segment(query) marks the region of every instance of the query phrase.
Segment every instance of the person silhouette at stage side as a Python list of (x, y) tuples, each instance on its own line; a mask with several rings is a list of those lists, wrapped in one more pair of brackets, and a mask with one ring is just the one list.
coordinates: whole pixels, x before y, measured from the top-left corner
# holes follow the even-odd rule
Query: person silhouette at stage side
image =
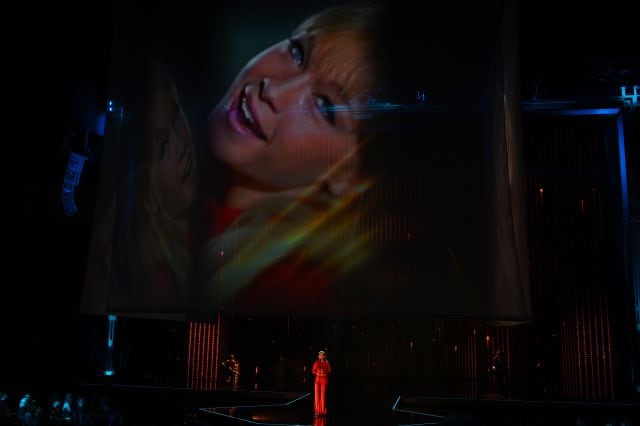
[(327, 359), (324, 351), (319, 351), (318, 358), (314, 363), (312, 368), (312, 372), (315, 376), (314, 391), (314, 413), (316, 417), (321, 416), (326, 416), (327, 412), (326, 403), (326, 391), (328, 383), (328, 375), (332, 372), (331, 367)]
[(507, 397), (507, 371), (506, 360), (501, 350), (498, 350), (495, 354), (492, 360), (491, 365), (491, 373), (495, 379), (495, 385), (497, 394), (501, 397)]
[(234, 354), (230, 354), (228, 358), (222, 363), (225, 370), (225, 377), (226, 383), (231, 384), (234, 389), (237, 389), (239, 378), (239, 363), (236, 359)]

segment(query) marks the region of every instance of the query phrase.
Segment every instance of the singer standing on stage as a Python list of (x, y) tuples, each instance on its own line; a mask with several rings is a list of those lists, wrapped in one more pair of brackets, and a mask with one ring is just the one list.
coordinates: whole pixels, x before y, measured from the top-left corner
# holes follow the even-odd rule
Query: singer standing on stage
[(331, 372), (331, 367), (327, 359), (324, 351), (320, 351), (318, 354), (318, 359), (313, 363), (312, 372), (315, 376), (314, 410), (315, 416), (324, 416), (327, 414), (326, 405), (326, 390), (328, 383), (328, 376)]

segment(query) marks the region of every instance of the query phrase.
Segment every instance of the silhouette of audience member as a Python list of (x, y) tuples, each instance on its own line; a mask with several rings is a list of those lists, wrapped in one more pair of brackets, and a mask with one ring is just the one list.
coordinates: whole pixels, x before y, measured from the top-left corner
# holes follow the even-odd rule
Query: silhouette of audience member
[(19, 403), (17, 415), (18, 420), (23, 424), (25, 420), (25, 416), (27, 412), (29, 402), (31, 398), (31, 397), (30, 393), (26, 393), (21, 399)]
[(4, 392), (0, 392), (0, 419), (7, 419), (9, 418), (11, 414), (8, 405), (8, 394)]
[(31, 426), (36, 426), (42, 424), (42, 409), (40, 405), (38, 399), (32, 398), (28, 405), (28, 410), (25, 416), (25, 424)]
[(90, 416), (86, 409), (85, 404), (85, 397), (79, 397), (76, 401), (76, 424), (79, 426), (87, 425), (91, 424)]
[(63, 403), (62, 410), (63, 417), (65, 421), (69, 421), (73, 420), (74, 416), (73, 411), (73, 397), (71, 393), (67, 393), (69, 394), (66, 394), (65, 399)]

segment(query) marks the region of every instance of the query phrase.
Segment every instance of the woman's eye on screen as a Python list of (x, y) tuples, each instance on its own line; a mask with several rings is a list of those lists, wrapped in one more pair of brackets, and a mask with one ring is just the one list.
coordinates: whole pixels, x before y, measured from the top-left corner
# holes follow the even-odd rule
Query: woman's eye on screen
[(297, 67), (303, 67), (305, 60), (305, 55), (304, 48), (300, 40), (296, 39), (289, 39), (289, 52)]
[(316, 106), (320, 112), (323, 116), (332, 126), (335, 125), (335, 115), (334, 106), (329, 97), (324, 95), (318, 94), (314, 94), (314, 102)]

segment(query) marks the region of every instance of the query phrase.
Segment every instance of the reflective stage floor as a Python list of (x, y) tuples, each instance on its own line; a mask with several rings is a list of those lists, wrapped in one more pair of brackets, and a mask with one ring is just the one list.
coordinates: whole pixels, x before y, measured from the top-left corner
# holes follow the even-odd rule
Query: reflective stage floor
[(123, 411), (128, 424), (139, 425), (286, 425), (332, 426), (345, 425), (504, 425), (611, 425), (619, 426), (640, 425), (640, 405), (633, 402), (620, 402), (538, 401), (500, 398), (493, 394), (478, 398), (462, 398), (449, 395), (435, 396), (430, 385), (420, 386), (419, 380), (407, 387), (388, 380), (367, 380), (332, 381), (328, 389), (328, 413), (326, 417), (314, 417), (312, 384), (294, 391), (277, 390), (229, 389), (203, 390), (114, 385), (81, 385), (84, 390), (110, 396)]

